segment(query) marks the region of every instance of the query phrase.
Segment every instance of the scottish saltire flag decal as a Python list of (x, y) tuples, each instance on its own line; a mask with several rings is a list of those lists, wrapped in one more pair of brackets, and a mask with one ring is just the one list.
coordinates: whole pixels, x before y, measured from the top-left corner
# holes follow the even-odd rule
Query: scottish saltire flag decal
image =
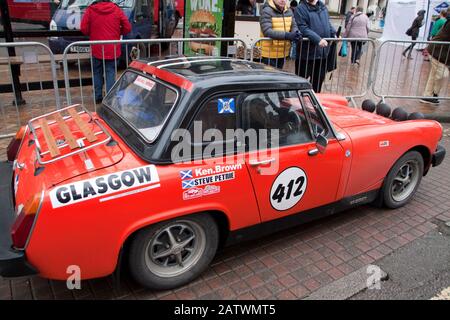
[(218, 113), (221, 114), (231, 113), (231, 114), (235, 113), (235, 102), (234, 98), (228, 98), (230, 99), (225, 98), (223, 99), (218, 99)]
[(182, 188), (185, 189), (194, 187), (194, 184), (195, 180), (185, 180), (183, 181), (182, 182)]
[(193, 170), (181, 170), (180, 172), (180, 176), (182, 180), (187, 179), (193, 178), (192, 171)]

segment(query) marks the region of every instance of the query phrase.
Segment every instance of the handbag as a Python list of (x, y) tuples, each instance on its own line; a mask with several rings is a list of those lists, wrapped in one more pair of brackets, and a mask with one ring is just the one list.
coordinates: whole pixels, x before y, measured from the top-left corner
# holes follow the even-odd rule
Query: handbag
[(326, 70), (327, 72), (331, 72), (337, 69), (337, 46), (335, 41), (333, 41), (329, 46), (329, 51), (326, 59), (327, 64), (327, 68)]
[(412, 34), (412, 28), (411, 27), (407, 29), (406, 34), (406, 35), (411, 36)]
[(340, 50), (338, 55), (342, 57), (346, 57), (348, 53), (348, 45), (346, 40), (343, 40), (342, 43)]

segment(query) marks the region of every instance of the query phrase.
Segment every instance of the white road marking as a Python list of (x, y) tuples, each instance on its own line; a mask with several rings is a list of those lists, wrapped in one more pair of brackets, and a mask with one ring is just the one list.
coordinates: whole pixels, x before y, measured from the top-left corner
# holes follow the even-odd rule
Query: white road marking
[(442, 290), (439, 294), (432, 298), (430, 299), (433, 300), (450, 300), (450, 287), (447, 288)]

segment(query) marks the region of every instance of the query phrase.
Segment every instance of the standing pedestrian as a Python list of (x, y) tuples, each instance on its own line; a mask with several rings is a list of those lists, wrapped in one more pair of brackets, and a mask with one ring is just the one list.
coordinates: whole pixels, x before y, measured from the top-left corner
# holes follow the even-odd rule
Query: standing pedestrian
[(265, 40), (262, 41), (262, 62), (268, 65), (281, 69), (283, 68), (285, 60), (289, 55), (292, 41), (296, 42), (301, 39), (301, 35), (294, 20), (293, 13), (289, 8), (286, 0), (268, 0), (263, 7), (260, 19), (261, 32), (264, 37), (268, 37), (272, 39), (271, 41)]
[[(356, 12), (352, 17), (347, 25), (347, 26), (343, 35), (344, 38), (367, 38), (369, 30), (369, 18), (363, 12), (363, 7), (357, 7)], [(362, 41), (350, 41), (351, 46), (352, 50), (351, 57), (351, 63), (355, 65), (355, 63), (359, 65), (359, 61), (362, 54), (362, 47), (365, 43)]]
[[(290, 55), (291, 59), (296, 59), (296, 55), (297, 41), (293, 41), (291, 44)], [(294, 13), (298, 5), (298, 3), (296, 0), (292, 0), (290, 3), (290, 8), (293, 13)]]
[[(433, 39), (439, 32), (440, 31), (447, 20), (447, 10), (443, 9), (445, 10), (441, 10), (439, 15), (434, 23), (427, 40), (429, 41)], [(424, 56), (424, 61), (431, 61), (429, 55), (430, 57), (429, 53), (426, 48), (422, 51), (422, 55)]]
[[(426, 11), (424, 10), (420, 10), (417, 15), (417, 16), (414, 20), (410, 28), (406, 31), (406, 35), (410, 36), (414, 42), (417, 38), (418, 38), (420, 29), (423, 26), (424, 22), (423, 22)], [(407, 59), (412, 59), (411, 54), (412, 56), (412, 51), (415, 45), (415, 43), (411, 43), (403, 52), (402, 54), (403, 56), (409, 58)], [(405, 55), (408, 53), (408, 56)]]
[(239, 0), (237, 5), (236, 10), (237, 11), (241, 13), (241, 15), (248, 15), (255, 16), (256, 14), (256, 0)]
[(290, 8), (292, 11), (293, 13), (294, 11), (298, 5), (298, 4), (297, 0), (294, 0), (290, 1)]
[(382, 8), (380, 14), (380, 27), (383, 28), (384, 28), (385, 23), (386, 11), (386, 6)]
[(432, 40), (436, 35), (437, 35), (447, 21), (447, 10), (443, 9), (445, 10), (441, 10), (437, 20), (434, 22), (430, 35)]
[[(120, 40), (121, 35), (127, 35), (131, 30), (131, 25), (127, 18), (118, 5), (108, 0), (99, 0), (91, 4), (87, 9), (83, 16), (80, 28), (83, 34), (88, 35), (91, 41), (102, 40)], [(106, 44), (104, 45), (92, 45), (92, 61), (95, 103), (100, 103), (102, 100), (103, 79), (106, 78), (106, 93), (110, 90), (115, 81), (116, 66), (117, 60), (121, 55), (121, 44)]]
[(438, 104), (439, 102), (438, 98), (445, 79), (449, 77), (450, 57), (450, 21), (447, 21), (437, 35), (433, 39), (433, 41), (449, 42), (449, 44), (431, 44), (427, 47), (427, 51), (430, 53), (431, 61), (431, 69), (428, 78), (424, 94), (424, 96), (429, 97), (420, 100), (421, 102), (431, 104)]
[(331, 24), (328, 11), (324, 3), (318, 0), (305, 0), (300, 3), (295, 12), (295, 18), (301, 34), (309, 39), (309, 41), (297, 44), (297, 56), (295, 66), (296, 74), (305, 78), (309, 79), (315, 92), (321, 92), (322, 85), (327, 71), (329, 50), (329, 42), (323, 38), (334, 38), (337, 32)]
[(345, 22), (344, 26), (346, 29), (349, 22), (351, 17), (355, 14), (356, 10), (356, 7), (351, 7), (350, 11), (348, 11), (345, 15)]

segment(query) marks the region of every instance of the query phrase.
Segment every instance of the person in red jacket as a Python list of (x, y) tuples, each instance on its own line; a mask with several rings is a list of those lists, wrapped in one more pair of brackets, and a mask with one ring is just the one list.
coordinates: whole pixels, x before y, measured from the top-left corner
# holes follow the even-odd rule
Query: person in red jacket
[[(108, 0), (100, 0), (91, 4), (87, 9), (83, 16), (81, 23), (81, 30), (83, 34), (88, 35), (91, 41), (100, 40), (119, 40), (121, 36), (128, 34), (131, 30), (131, 25), (122, 10), (114, 3)], [(106, 44), (104, 45), (92, 45), (94, 93), (96, 103), (100, 103), (102, 100), (103, 77), (105, 74), (106, 84), (106, 93), (110, 90), (115, 81), (116, 61), (121, 55), (121, 44)]]

